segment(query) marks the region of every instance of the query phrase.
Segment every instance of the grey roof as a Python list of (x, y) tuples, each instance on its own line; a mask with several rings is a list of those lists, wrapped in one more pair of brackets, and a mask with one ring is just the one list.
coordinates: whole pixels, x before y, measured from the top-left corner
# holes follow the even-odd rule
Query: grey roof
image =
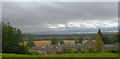
[(104, 44), (104, 47), (119, 47), (114, 44)]

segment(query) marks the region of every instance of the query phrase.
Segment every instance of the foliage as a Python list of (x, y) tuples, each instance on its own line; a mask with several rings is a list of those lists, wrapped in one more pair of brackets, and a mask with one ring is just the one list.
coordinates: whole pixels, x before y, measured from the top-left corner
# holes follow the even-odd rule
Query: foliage
[(81, 37), (80, 36), (77, 40), (77, 38), (73, 40), (75, 40), (75, 44), (80, 43), (82, 44), (82, 41), (85, 40)]
[(113, 44), (116, 44), (114, 43), (118, 42), (119, 35), (118, 37), (118, 35), (120, 34), (118, 34), (114, 35), (111, 39)]
[(98, 33), (96, 36), (96, 38), (95, 47), (97, 52), (103, 51), (104, 45), (104, 44), (100, 36), (99, 35)]
[(88, 51), (90, 53), (96, 53), (95, 49), (91, 48), (89, 48)]
[(118, 49), (111, 49), (107, 52), (114, 53), (118, 53)]
[(58, 51), (56, 51), (56, 54), (62, 54), (64, 52)]
[(68, 54), (70, 54), (74, 52), (72, 48), (63, 48), (62, 52)]
[(55, 38), (52, 38), (51, 41), (52, 46), (53, 45), (57, 44), (57, 43), (59, 40)]
[(30, 51), (30, 54), (28, 55), (38, 55), (38, 51)]
[(88, 51), (83, 51), (80, 53), (88, 53)]
[(78, 47), (77, 50), (78, 52), (82, 52), (82, 51), (81, 47)]
[(78, 42), (78, 39), (73, 39), (75, 40), (75, 44), (79, 43)]
[(84, 40), (81, 36), (79, 39), (78, 37), (79, 43), (83, 44), (82, 43), (83, 39)]
[(24, 39), (23, 41), (23, 36), (20, 30), (15, 28), (11, 26), (10, 27), (10, 23), (6, 23), (6, 25), (3, 21), (2, 26), (2, 52), (7, 53), (17, 53), (24, 54), (28, 54), (28, 48), (26, 46), (20, 45), (19, 44), (19, 43), (23, 43)]
[(28, 41), (28, 43), (26, 45), (31, 48), (31, 47), (35, 46), (35, 43), (32, 41)]
[(61, 39), (52, 38), (51, 40), (51, 44), (54, 45), (58, 43), (63, 44), (64, 44), (64, 41)]
[(99, 30), (97, 34), (99, 34), (99, 35), (104, 43), (105, 44), (111, 44), (111, 42), (108, 36), (103, 34), (102, 33), (100, 29)]
[(61, 38), (60, 43), (60, 44), (64, 44), (64, 42)]

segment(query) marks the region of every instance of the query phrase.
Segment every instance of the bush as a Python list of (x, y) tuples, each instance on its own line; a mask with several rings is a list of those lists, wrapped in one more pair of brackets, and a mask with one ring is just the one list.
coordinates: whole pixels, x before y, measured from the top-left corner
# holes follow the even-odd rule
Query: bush
[(78, 52), (82, 52), (81, 48), (79, 46), (77, 49)]
[(96, 53), (95, 49), (91, 48), (89, 48), (88, 51), (90, 53)]
[(79, 51), (74, 51), (74, 53), (82, 53)]
[(65, 53), (70, 54), (74, 52), (72, 48), (63, 48), (62, 52)]
[(5, 53), (10, 53), (23, 54), (29, 54), (30, 53), (28, 47), (27, 47), (23, 45), (18, 45), (10, 46), (9, 48), (9, 44), (6, 49), (2, 51)]
[(89, 53), (87, 51), (83, 51), (80, 53)]
[(101, 53), (111, 53), (108, 51), (101, 51)]
[(38, 51), (32, 51), (31, 50), (30, 55), (38, 55)]
[(56, 51), (56, 54), (62, 54), (64, 52), (58, 51)]
[(111, 49), (107, 52), (114, 53), (118, 53), (118, 50), (116, 49)]
[(74, 52), (72, 48), (69, 48), (68, 50), (68, 54), (70, 54)]

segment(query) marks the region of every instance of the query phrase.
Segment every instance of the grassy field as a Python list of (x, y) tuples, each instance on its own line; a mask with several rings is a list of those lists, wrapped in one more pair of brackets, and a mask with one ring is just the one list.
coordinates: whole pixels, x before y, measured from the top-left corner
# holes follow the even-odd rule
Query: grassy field
[(118, 57), (118, 54), (69, 54), (57, 55), (29, 55), (17, 54), (8, 54), (4, 53), (3, 52), (2, 57)]

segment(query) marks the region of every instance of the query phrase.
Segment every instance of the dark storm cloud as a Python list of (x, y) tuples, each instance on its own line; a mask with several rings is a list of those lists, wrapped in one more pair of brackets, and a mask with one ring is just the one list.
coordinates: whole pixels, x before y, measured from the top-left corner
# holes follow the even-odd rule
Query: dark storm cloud
[(98, 20), (102, 20), (107, 21), (105, 20), (109, 21), (108, 20), (112, 21), (117, 20), (117, 12), (118, 14), (117, 9), (118, 11), (117, 6), (118, 8), (117, 3), (116, 1), (116, 3), (110, 2), (103, 2), (99, 3), (95, 2), (63, 2), (59, 3), (61, 2), (51, 3), (52, 2), (48, 3), (47, 2), (45, 3), (41, 2), (37, 3), (38, 2), (34, 3), (25, 3), (23, 2), (17, 3), (5, 2), (7, 3), (3, 3), (3, 21), (8, 22), (10, 22), (12, 25), (21, 29), (25, 32), (28, 31), (29, 33), (28, 29), (30, 29), (30, 31), (40, 31), (45, 30), (43, 31), (52, 30), (48, 28), (50, 27), (50, 25), (64, 24), (65, 25), (69, 22), (76, 21), (78, 22), (79, 21), (81, 22), (85, 20), (91, 20), (89, 21)]

